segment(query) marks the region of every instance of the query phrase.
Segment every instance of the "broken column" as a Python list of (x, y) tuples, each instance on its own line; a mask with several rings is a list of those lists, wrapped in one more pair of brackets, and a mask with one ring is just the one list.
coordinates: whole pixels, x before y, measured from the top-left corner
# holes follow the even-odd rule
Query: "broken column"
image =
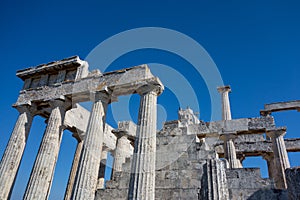
[(123, 122), (118, 122), (118, 129), (112, 130), (112, 131), (117, 138), (117, 142), (115, 151), (114, 152), (114, 172), (118, 172), (123, 171), (122, 166), (125, 162), (127, 157), (130, 157), (133, 153), (133, 149), (131, 145), (131, 141), (134, 140), (136, 133), (136, 126), (133, 122), (129, 121), (121, 121)]
[(235, 146), (234, 144), (234, 140), (236, 137), (237, 136), (233, 133), (225, 133), (220, 136), (221, 141), (222, 139), (224, 143), (224, 156), (227, 161), (228, 161), (229, 167), (230, 168), (242, 168), (240, 161), (240, 160), (237, 159)]
[(224, 164), (221, 160), (215, 159), (210, 159), (206, 161), (208, 162), (203, 166), (203, 176), (201, 182), (201, 188), (200, 192), (201, 196), (201, 199), (206, 200), (228, 200), (229, 198), (229, 194), (226, 176), (226, 171), (224, 165)]
[(271, 138), (272, 142), (272, 147), (274, 154), (274, 165), (273, 172), (274, 170), (273, 178), (275, 185), (276, 189), (286, 189), (287, 187), (286, 179), (285, 174), (285, 169), (290, 168), (290, 165), (283, 136), (287, 133), (285, 128), (279, 128), (281, 129), (269, 130), (266, 132), (267, 136)]
[(49, 195), (56, 163), (58, 156), (61, 141), (63, 130), (62, 124), (66, 110), (66, 102), (59, 100), (50, 101), (50, 105), (52, 109), (50, 116), (48, 120), (48, 124), (35, 162), (26, 190), (24, 197), (24, 199), (33, 200), (47, 199)]
[(32, 122), (34, 113), (31, 111), (29, 106), (21, 106), (17, 108), (20, 113), (9, 141), (0, 164), (0, 199), (7, 199), (11, 190), (12, 190), (13, 184), (16, 177), (17, 173), (22, 157), (28, 136), (29, 132)]
[(104, 136), (105, 117), (106, 113), (107, 105), (109, 101), (109, 93), (105, 91), (106, 92), (96, 92), (94, 95), (94, 101), (88, 124), (82, 152), (76, 177), (71, 200), (72, 199), (81, 200), (94, 199), (97, 185), (98, 176), (98, 172), (100, 164), (101, 155)]
[(128, 140), (126, 135), (124, 135), (117, 139), (117, 143), (116, 148), (114, 155), (114, 168), (113, 166), (114, 171), (118, 172), (122, 171), (122, 166), (124, 162), (125, 164), (126, 156), (126, 151), (125, 153), (128, 143), (129, 145), (129, 140)]
[(136, 138), (134, 148), (134, 152), (132, 164), (130, 182), (128, 198), (131, 199), (136, 199), (155, 200), (155, 172), (156, 150), (156, 135), (157, 105), (157, 97), (161, 92), (162, 84), (160, 87), (154, 88), (150, 90), (147, 86), (147, 88), (142, 88), (138, 92), (141, 96), (137, 128)]

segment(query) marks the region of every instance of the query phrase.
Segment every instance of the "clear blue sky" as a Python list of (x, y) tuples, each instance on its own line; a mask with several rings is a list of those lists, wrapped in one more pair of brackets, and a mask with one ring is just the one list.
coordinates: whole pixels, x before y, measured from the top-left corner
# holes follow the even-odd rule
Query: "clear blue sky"
[[(60, 59), (74, 55), (78, 55), (83, 59), (88, 55), (90, 51), (107, 38), (120, 32), (130, 29), (149, 26), (169, 28), (183, 33), (194, 39), (205, 48), (216, 64), (222, 76), (224, 82), (232, 87), (231, 101), (233, 118), (252, 117), (259, 116), (259, 111), (265, 103), (300, 99), (299, 87), (300, 61), (300, 5), (298, 1), (175, 1), (168, 0), (164, 1), (76, 1), (13, 1), (1, 1), (0, 6), (0, 52), (2, 76), (0, 80), (2, 88), (2, 94), (0, 98), (0, 125), (1, 129), (0, 154), (2, 156), (18, 114), (11, 106), (16, 100), (23, 83), (15, 75), (16, 70)], [(110, 69), (122, 68), (144, 63), (161, 63), (175, 68), (189, 80), (200, 102), (201, 118), (206, 121), (210, 119), (210, 100), (204, 81), (191, 70), (191, 66), (182, 59), (170, 53), (156, 50), (141, 50), (124, 55), (113, 63)], [(43, 118), (37, 117), (34, 122), (22, 163), (12, 199), (21, 199), (32, 167), (45, 126)], [(67, 177), (76, 143), (72, 138), (70, 133), (66, 132), (64, 136), (56, 173), (50, 199), (61, 199), (63, 195)], [(294, 111), (275, 114), (277, 125), (288, 125), (287, 137), (299, 137), (299, 128), (300, 114)], [(176, 119), (178, 103), (170, 104), (173, 98), (171, 90), (159, 98), (159, 103), (165, 107), (168, 120)], [(299, 153), (290, 155), (292, 166), (300, 165)], [(108, 115), (108, 121), (114, 126), (115, 122)], [(256, 163), (249, 160), (247, 164), (255, 167)], [(135, 112), (132, 117), (136, 118)], [(137, 107), (133, 105), (133, 110)]]

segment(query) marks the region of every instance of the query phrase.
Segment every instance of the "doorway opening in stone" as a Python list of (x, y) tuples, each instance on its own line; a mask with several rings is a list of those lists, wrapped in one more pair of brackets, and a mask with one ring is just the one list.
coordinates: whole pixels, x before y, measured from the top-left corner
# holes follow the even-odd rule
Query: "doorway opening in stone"
[(260, 168), (261, 177), (264, 178), (269, 178), (267, 162), (261, 157), (263, 156), (252, 156), (250, 157), (246, 157), (242, 164), (244, 168)]

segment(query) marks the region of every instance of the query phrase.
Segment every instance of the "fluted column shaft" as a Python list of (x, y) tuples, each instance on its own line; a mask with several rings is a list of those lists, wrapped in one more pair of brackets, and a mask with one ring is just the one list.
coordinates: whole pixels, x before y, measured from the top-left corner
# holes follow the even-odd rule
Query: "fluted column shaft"
[(156, 146), (156, 130), (157, 110), (156, 106), (157, 98), (157, 93), (153, 91), (141, 95), (140, 105), (136, 138), (132, 165), (129, 192), (128, 199), (132, 199), (155, 200), (155, 168)]
[(29, 112), (28, 108), (23, 107), (19, 109), (20, 114), (16, 123), (8, 144), (5, 151), (0, 164), (0, 199), (7, 199), (12, 189), (23, 154), (26, 143), (33, 118), (33, 114)]
[(236, 136), (232, 134), (225, 134), (221, 136), (220, 139), (224, 141), (224, 156), (227, 160), (229, 164), (229, 168), (242, 168), (242, 167), (239, 160), (237, 159), (235, 145), (233, 140), (234, 140)]
[(66, 111), (64, 106), (65, 102), (58, 100), (50, 103), (52, 108), (52, 110), (48, 120), (48, 124), (42, 140), (36, 160), (25, 192), (24, 199), (31, 200), (43, 200), (48, 198), (50, 191), (54, 173), (59, 151), (63, 130), (63, 121)]
[(83, 141), (79, 141), (77, 145), (76, 151), (74, 157), (71, 170), (70, 173), (67, 187), (64, 199), (67, 200), (71, 199), (71, 196), (73, 188), (76, 175), (76, 174), (78, 167), (81, 151), (82, 151)]
[(100, 164), (101, 155), (104, 133), (105, 117), (108, 99), (107, 94), (96, 93), (95, 96), (95, 100), (93, 104), (92, 111), (90, 115), (82, 152), (80, 159), (79, 166), (76, 177), (71, 200), (93, 200), (95, 196), (96, 186), (97, 188), (98, 172)]
[(114, 165), (113, 169), (118, 172), (122, 171), (122, 166), (126, 159), (125, 152), (124, 153), (127, 143), (128, 145), (128, 141), (127, 136), (123, 136), (119, 138), (118, 138), (115, 152), (114, 157)]
[(272, 142), (272, 147), (274, 154), (274, 174), (273, 178), (275, 183), (275, 187), (278, 189), (286, 189), (287, 187), (286, 179), (285, 174), (285, 169), (290, 168), (290, 165), (283, 136), (285, 135), (285, 131), (283, 130), (273, 130), (275, 131), (271, 131), (267, 132), (267, 136), (271, 138)]
[(219, 87), (218, 90), (221, 95), (222, 107), (222, 120), (230, 120), (232, 119), (231, 115), (231, 111), (229, 97), (229, 92), (231, 92), (231, 90), (230, 86), (225, 86), (223, 87)]

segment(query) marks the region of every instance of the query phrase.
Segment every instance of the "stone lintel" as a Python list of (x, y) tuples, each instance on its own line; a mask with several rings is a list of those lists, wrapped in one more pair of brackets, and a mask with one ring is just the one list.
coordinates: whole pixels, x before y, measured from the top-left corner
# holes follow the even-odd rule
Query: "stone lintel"
[(262, 110), (260, 111), (261, 115), (265, 115), (270, 114), (273, 112), (283, 111), (290, 110), (295, 110), (299, 111), (300, 109), (300, 100), (296, 100), (294, 101), (290, 101), (282, 102), (267, 104), (264, 105), (264, 110)]
[[(265, 154), (273, 153), (272, 146), (272, 142), (267, 140), (263, 141), (249, 142), (241, 142), (235, 143), (236, 150), (237, 154), (244, 154), (247, 156), (262, 156)], [(284, 140), (287, 152), (300, 152), (300, 138), (296, 138), (292, 139), (286, 139)], [(223, 142), (219, 142), (215, 148), (216, 152), (221, 155), (224, 154), (223, 146)]]
[(18, 70), (16, 74), (17, 76), (23, 80), (28, 79), (26, 78), (31, 78), (32, 76), (36, 76), (48, 73), (59, 70), (70, 69), (74, 68), (75, 69), (79, 67), (84, 61), (80, 60), (81, 59), (77, 56), (71, 56), (73, 57), (66, 58), (62, 60), (51, 62), (46, 64), (42, 64), (34, 67), (27, 68), (22, 70)]
[(274, 119), (271, 115), (266, 117), (248, 118), (243, 118), (223, 121), (216, 121), (204, 123), (196, 124), (192, 124), (188, 125), (187, 129), (190, 134), (195, 134), (199, 135), (200, 138), (202, 134), (203, 135), (207, 137), (217, 137), (223, 134), (224, 134), (224, 129), (226, 132), (233, 133), (237, 133), (237, 135), (251, 134), (255, 134), (264, 133), (268, 130), (272, 130), (276, 129), (274, 121)]
[(64, 82), (58, 85), (54, 86), (47, 86), (29, 90), (21, 91), (18, 99), (15, 105), (22, 105), (32, 101), (33, 102), (40, 102), (46, 99), (55, 99), (63, 96), (71, 98), (73, 102), (79, 102), (90, 101), (90, 92), (98, 92), (110, 90), (112, 91), (111, 98), (115, 99), (119, 96), (133, 94), (142, 88), (150, 90), (156, 90), (160, 94), (163, 90), (164, 87), (159, 79), (151, 74), (149, 68), (144, 65), (136, 67), (132, 68), (129, 68), (125, 70), (120, 70), (100, 75), (90, 76), (83, 78), (78, 81), (74, 82)]
[(277, 127), (274, 129), (267, 129), (266, 131), (266, 135), (271, 138), (275, 137), (284, 136), (286, 133), (286, 129), (288, 128), (284, 127)]

